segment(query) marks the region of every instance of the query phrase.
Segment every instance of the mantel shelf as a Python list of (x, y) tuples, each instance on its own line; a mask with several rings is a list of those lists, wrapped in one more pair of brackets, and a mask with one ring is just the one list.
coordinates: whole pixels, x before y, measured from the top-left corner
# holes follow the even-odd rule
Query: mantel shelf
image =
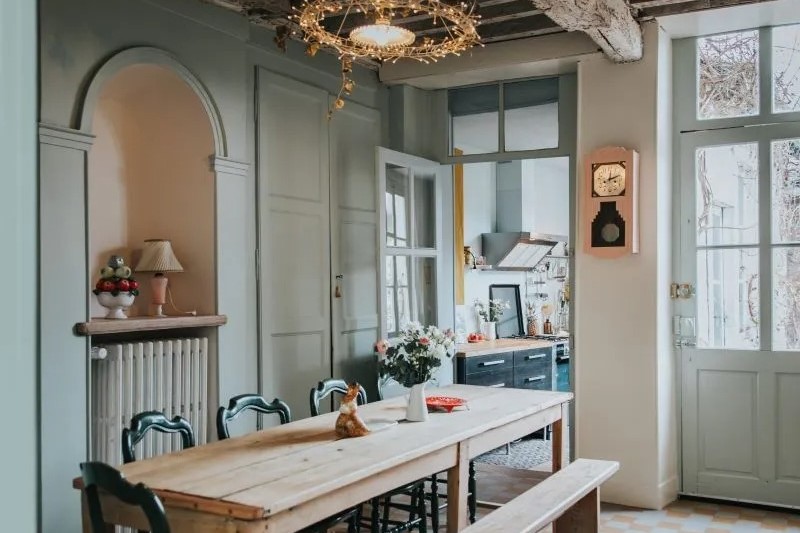
[(204, 315), (202, 316), (178, 316), (156, 317), (133, 317), (126, 319), (114, 319), (94, 318), (87, 322), (76, 323), (74, 330), (77, 335), (84, 336), (133, 332), (155, 331), (159, 330), (221, 326), (227, 323), (227, 315)]

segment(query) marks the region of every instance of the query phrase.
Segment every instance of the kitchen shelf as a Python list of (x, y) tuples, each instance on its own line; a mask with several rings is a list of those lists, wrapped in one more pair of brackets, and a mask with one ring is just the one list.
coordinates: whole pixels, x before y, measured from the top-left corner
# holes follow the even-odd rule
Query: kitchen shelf
[(126, 319), (114, 319), (94, 318), (87, 322), (75, 323), (74, 330), (76, 335), (82, 336), (151, 331), (174, 329), (222, 326), (227, 323), (227, 315), (203, 315), (201, 316), (178, 316), (156, 317), (133, 317)]

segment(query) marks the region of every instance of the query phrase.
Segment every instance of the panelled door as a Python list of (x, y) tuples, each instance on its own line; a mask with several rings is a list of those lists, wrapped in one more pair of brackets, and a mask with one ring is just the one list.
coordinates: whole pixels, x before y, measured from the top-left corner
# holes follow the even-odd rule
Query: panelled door
[[(260, 256), (261, 377), (263, 393), (269, 398), (278, 397), (290, 404), (294, 418), (309, 417), (308, 391), (319, 380), (329, 377), (331, 372), (330, 196), (329, 147), (327, 115), (329, 95), (326, 91), (259, 69), (258, 77), (258, 153)], [(224, 354), (220, 354), (221, 364), (224, 364)]]
[(378, 226), (377, 180), (375, 173), (375, 148), (381, 142), (381, 124), (379, 111), (349, 101), (344, 108), (337, 111), (330, 123), (331, 199), (332, 207), (332, 265), (333, 375), (360, 382), (366, 389), (370, 400), (377, 397), (377, 373), (373, 345), (380, 335), (379, 327), (377, 266), (379, 255), (377, 238)]
[(678, 342), (682, 372), (682, 492), (689, 494), (800, 507), (800, 125), (786, 124), (681, 134), (680, 149), (680, 266), (677, 279), (693, 284), (694, 294), (676, 303), (683, 330)]

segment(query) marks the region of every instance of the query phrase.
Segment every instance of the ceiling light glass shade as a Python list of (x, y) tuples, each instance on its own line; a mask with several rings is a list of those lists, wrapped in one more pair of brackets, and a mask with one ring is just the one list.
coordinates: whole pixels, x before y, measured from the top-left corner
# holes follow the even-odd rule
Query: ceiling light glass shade
[(359, 26), (353, 29), (350, 33), (349, 37), (355, 43), (362, 46), (371, 47), (382, 49), (406, 46), (412, 44), (415, 40), (415, 34), (407, 29), (396, 26), (391, 26), (388, 21), (384, 21), (378, 20), (375, 24)]

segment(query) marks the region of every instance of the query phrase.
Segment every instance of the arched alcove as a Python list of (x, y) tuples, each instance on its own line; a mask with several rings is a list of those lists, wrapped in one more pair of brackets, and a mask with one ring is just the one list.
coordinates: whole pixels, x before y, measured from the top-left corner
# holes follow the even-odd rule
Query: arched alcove
[[(186, 80), (171, 69), (157, 64), (135, 64), (117, 69), (94, 93), (91, 112), (91, 130), (96, 138), (88, 157), (88, 216), (90, 283), (97, 281), (99, 269), (112, 253), (121, 255), (134, 267), (145, 239), (164, 238), (172, 241), (174, 251), (184, 267), (184, 272), (169, 275), (171, 288), (176, 305), (183, 310), (196, 310), (199, 315), (216, 313), (215, 232), (215, 176), (209, 164), (209, 156), (215, 153), (216, 143), (214, 121), (210, 119), (205, 104)], [(146, 274), (140, 274), (141, 293), (130, 314), (147, 315), (150, 298)], [(102, 316), (103, 310), (92, 297), (91, 316)], [(176, 312), (168, 305), (165, 309), (170, 315)]]

